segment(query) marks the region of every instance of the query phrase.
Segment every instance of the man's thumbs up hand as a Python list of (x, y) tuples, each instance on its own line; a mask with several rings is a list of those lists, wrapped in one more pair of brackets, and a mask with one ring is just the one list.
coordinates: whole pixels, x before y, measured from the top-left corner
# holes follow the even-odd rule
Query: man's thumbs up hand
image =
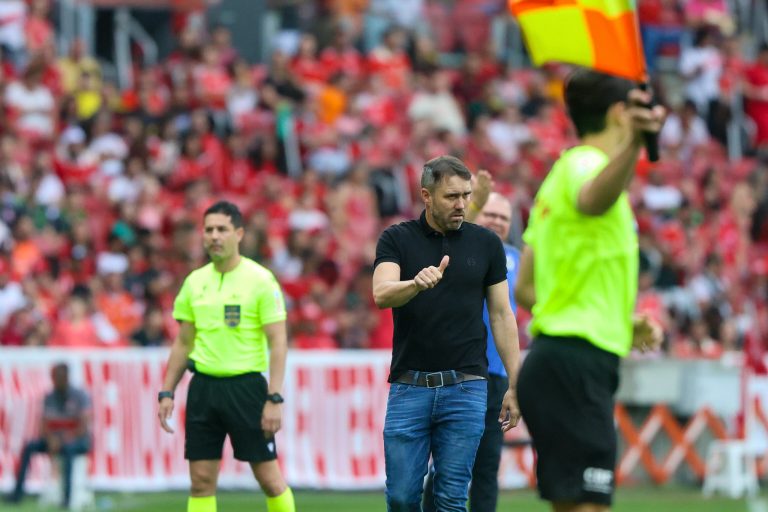
[(414, 281), (419, 291), (422, 291), (430, 288), (434, 288), (441, 280), (446, 269), (449, 264), (449, 256), (445, 255), (442, 259), (438, 267), (432, 266), (424, 268), (415, 276)]

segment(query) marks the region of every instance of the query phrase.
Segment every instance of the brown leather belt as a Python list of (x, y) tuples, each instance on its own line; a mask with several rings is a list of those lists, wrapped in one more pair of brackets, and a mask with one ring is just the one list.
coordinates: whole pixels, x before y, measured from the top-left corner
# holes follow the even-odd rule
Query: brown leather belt
[(485, 380), (485, 377), (460, 372), (451, 370), (434, 372), (416, 371), (409, 370), (397, 377), (394, 382), (399, 383), (431, 388), (435, 388), (452, 385), (467, 381), (480, 380)]

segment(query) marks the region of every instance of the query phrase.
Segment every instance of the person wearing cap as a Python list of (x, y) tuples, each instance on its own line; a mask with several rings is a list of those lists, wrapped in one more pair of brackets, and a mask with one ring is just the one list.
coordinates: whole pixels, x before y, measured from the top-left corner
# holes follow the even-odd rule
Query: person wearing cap
[[(293, 493), (286, 483), (277, 462), (275, 435), (282, 425), (282, 391), (287, 349), (286, 313), (282, 291), (273, 274), (267, 269), (240, 254), (239, 245), (244, 235), (242, 214), (234, 204), (221, 200), (204, 212), (203, 242), (211, 262), (188, 275), (175, 300), (173, 315), (180, 324), (180, 330), (172, 346), (162, 389), (159, 393), (158, 417), (163, 430), (174, 433), (169, 421), (174, 407), (174, 390), (187, 368), (194, 373), (187, 395), (185, 457), (190, 463), (191, 490), (187, 512), (215, 512), (217, 479), (225, 438), (229, 436), (236, 459), (250, 463), (255, 478), (266, 495), (267, 512), (295, 512)], [(269, 382), (262, 374), (269, 369)]]
[(585, 69), (578, 69), (569, 76), (565, 88), (566, 105), (582, 144), (563, 152), (538, 190), (526, 231), (515, 293), (518, 305), (533, 312), (530, 330), (534, 340), (519, 373), (518, 390), (521, 411), (537, 453), (536, 472), (539, 494), (557, 512), (605, 512), (610, 509), (615, 483), (614, 471), (617, 443), (613, 414), (619, 375), (619, 360), (634, 347), (644, 350), (656, 348), (661, 341), (661, 330), (646, 317), (634, 317), (638, 284), (639, 254), (636, 224), (626, 189), (631, 182), (647, 133), (658, 134), (666, 114), (662, 107), (647, 108), (651, 96), (630, 81)]
[(45, 396), (39, 437), (25, 445), (18, 468), (14, 490), (5, 500), (10, 503), (20, 503), (24, 495), (24, 486), (32, 455), (39, 453), (46, 453), (52, 457), (59, 457), (62, 468), (62, 507), (67, 509), (70, 501), (72, 484), (72, 468), (75, 457), (88, 453), (91, 448), (90, 426), (92, 415), (91, 399), (86, 392), (70, 385), (69, 378), (69, 369), (66, 363), (58, 363), (51, 370), (53, 390)]
[(510, 303), (505, 252), (500, 237), (487, 229), (464, 221), (472, 196), (471, 174), (463, 162), (453, 156), (442, 156), (426, 162), (421, 177), (421, 193), (425, 208), (419, 219), (389, 226), (378, 239), (373, 280), (373, 298), (379, 308), (392, 308), (394, 323), (393, 350), (389, 378), (390, 386), (383, 434), (384, 438), (387, 510), (391, 512), (421, 510), (424, 477), (427, 473), (430, 455), (434, 463), (434, 500), (436, 508), (442, 512), (466, 511), (467, 493), (476, 452), (486, 424), (488, 364), (486, 357), (486, 329), (483, 319), (483, 306), (487, 299), (489, 322), (500, 358), (508, 375), (496, 429), (507, 431), (519, 421), (515, 390), (519, 351), (516, 321)]

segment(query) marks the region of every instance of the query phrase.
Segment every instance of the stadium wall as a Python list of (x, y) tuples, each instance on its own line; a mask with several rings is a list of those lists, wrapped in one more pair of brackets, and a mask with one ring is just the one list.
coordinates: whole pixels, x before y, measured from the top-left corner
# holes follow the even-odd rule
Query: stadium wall
[[(169, 435), (160, 430), (156, 416), (156, 396), (161, 384), (168, 349), (129, 349), (94, 351), (4, 348), (0, 357), (0, 490), (9, 491), (13, 483), (13, 473), (24, 441), (37, 434), (43, 394), (50, 389), (49, 369), (54, 362), (67, 361), (70, 365), (72, 383), (90, 391), (94, 407), (94, 449), (90, 459), (91, 480), (95, 489), (151, 491), (188, 487), (187, 465), (183, 457), (183, 422), (188, 374), (178, 387), (175, 413), (176, 435)], [(386, 406), (389, 351), (292, 351), (289, 356), (285, 390), (284, 427), (278, 435), (278, 452), (287, 478), (294, 487), (333, 489), (376, 489), (384, 487), (384, 466), (381, 434)], [(739, 367), (708, 361), (662, 360), (627, 361), (624, 366), (616, 418), (621, 444), (618, 478), (620, 483), (647, 480), (658, 483), (680, 477), (700, 477), (707, 440), (731, 435), (741, 414), (740, 404), (748, 402), (758, 404), (747, 417), (750, 434), (763, 441), (761, 448), (765, 453), (768, 418), (761, 411), (768, 388), (759, 378), (750, 378), (750, 386), (742, 386)], [(505, 450), (500, 475), (502, 486), (510, 488), (531, 485), (533, 458), (524, 425), (510, 432), (507, 441), (516, 447)], [(252, 488), (256, 485), (247, 466), (232, 460), (230, 446), (226, 446), (220, 485), (225, 488)], [(33, 463), (28, 489), (35, 491), (48, 470), (46, 457), (37, 457)]]

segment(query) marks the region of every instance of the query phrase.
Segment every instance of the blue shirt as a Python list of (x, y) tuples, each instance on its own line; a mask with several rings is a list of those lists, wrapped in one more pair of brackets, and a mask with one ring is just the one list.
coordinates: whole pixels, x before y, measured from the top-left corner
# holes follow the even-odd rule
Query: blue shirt
[[(484, 303), (483, 317), (487, 332), (487, 345), (486, 356), (488, 360), (488, 373), (495, 375), (506, 377), (507, 374), (496, 348), (490, 325), (487, 303)], [(519, 251), (514, 247), (505, 243), (504, 250), (506, 258), (507, 280), (509, 288), (510, 301), (513, 311), (516, 311), (516, 305), (514, 297), (514, 288), (517, 277), (519, 267), (520, 255)]]

